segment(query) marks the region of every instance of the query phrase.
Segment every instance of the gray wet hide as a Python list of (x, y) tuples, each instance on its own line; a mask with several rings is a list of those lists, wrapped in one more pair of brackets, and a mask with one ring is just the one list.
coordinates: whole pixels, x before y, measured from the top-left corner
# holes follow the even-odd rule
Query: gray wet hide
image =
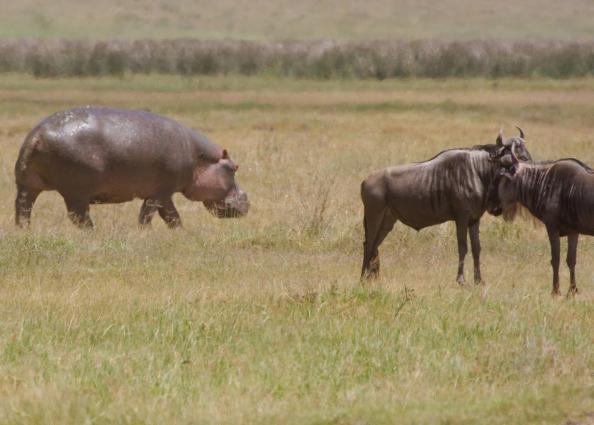
[(89, 211), (89, 204), (120, 203), (139, 198), (144, 200), (139, 217), (140, 224), (147, 226), (157, 212), (170, 227), (180, 226), (181, 220), (172, 200), (172, 194), (179, 192), (191, 200), (203, 202), (209, 211), (218, 217), (238, 217), (246, 214), (249, 208), (248, 197), (234, 181), (238, 167), (226, 151), (215, 144), (205, 136), (170, 119), (145, 111), (95, 107), (83, 107), (55, 113), (41, 121), (27, 136), (21, 148), (15, 166), (17, 193), (15, 205), (15, 217), (17, 225), (29, 224), (33, 204), (41, 191), (58, 191), (64, 199), (70, 219), (79, 226), (92, 227)]

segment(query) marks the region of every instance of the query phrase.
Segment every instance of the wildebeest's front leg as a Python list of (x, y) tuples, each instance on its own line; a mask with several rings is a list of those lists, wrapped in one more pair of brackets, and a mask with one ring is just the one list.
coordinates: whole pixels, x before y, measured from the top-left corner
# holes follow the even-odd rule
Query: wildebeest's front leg
[(77, 197), (64, 196), (64, 198), (68, 212), (68, 215), (71, 221), (76, 225), (82, 228), (93, 228), (93, 224), (90, 217), (89, 210), (89, 200)]
[(151, 222), (154, 215), (157, 211), (160, 203), (154, 199), (149, 198), (145, 199), (141, 207), (138, 220), (140, 225), (144, 227), (150, 225)]
[(464, 218), (456, 220), (456, 227), (458, 248), (459, 258), (459, 262), (457, 276), (457, 282), (460, 284), (464, 284), (465, 281), (464, 276), (464, 260), (467, 253), (467, 246), (468, 224), (468, 220)]
[(568, 239), (567, 264), (570, 270), (570, 285), (569, 290), (567, 295), (570, 296), (578, 292), (577, 286), (576, 284), (575, 269), (577, 257), (577, 250), (578, 240), (579, 234), (569, 234), (567, 237)]
[(551, 225), (546, 225), (548, 235), (550, 243), (551, 249), (551, 263), (553, 270), (553, 286), (552, 295), (560, 295), (559, 286), (559, 274), (560, 252), (560, 236), (558, 231), (555, 226)]
[(30, 224), (30, 218), (33, 205), (40, 192), (35, 190), (29, 189), (21, 185), (17, 185), (17, 194), (15, 202), (15, 222), (17, 226), (22, 227)]
[(474, 280), (475, 284), (480, 284), (482, 281), (480, 269), (480, 251), (481, 251), (479, 235), (479, 227), (480, 221), (477, 221), (470, 224), (469, 229), (469, 233), (470, 239), (473, 258), (474, 268)]
[(181, 226), (181, 220), (179, 215), (170, 196), (159, 200), (158, 212), (161, 217), (170, 228), (175, 228)]

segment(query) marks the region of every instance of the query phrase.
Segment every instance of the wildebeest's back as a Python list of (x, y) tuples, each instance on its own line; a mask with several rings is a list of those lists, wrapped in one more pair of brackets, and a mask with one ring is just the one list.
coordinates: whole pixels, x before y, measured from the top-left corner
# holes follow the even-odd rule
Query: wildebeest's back
[(584, 234), (594, 235), (594, 172), (588, 166), (574, 159), (557, 160), (545, 170), (533, 174), (529, 177), (535, 189), (531, 190), (532, 200), (530, 209), (533, 214), (545, 222), (553, 221), (557, 223), (562, 234), (577, 232)]
[(452, 149), (441, 153), (432, 159), (424, 162), (391, 167), (384, 170), (386, 185), (386, 199), (399, 220), (412, 227), (418, 229), (454, 219), (460, 215), (465, 215), (473, 219), (478, 219), (484, 213), (486, 205), (486, 189), (481, 178), (484, 173), (490, 172), (485, 164), (488, 159), (488, 153), (480, 150), (460, 149)]

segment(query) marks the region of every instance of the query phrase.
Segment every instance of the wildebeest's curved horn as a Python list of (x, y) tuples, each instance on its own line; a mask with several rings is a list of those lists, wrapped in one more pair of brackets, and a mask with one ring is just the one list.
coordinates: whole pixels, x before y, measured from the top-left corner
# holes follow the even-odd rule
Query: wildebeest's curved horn
[(504, 140), (503, 142), (503, 146), (510, 148), (512, 145), (512, 140), (514, 139), (507, 139), (509, 140)]
[(500, 128), (496, 141), (496, 145), (498, 146), (502, 146), (503, 144), (503, 130), (504, 129)]
[(525, 138), (523, 130), (518, 126), (515, 127), (519, 130), (520, 136), (520, 138), (524, 139)]
[(519, 161), (515, 153), (516, 142), (514, 141), (512, 142), (511, 153), (512, 161), (514, 165), (516, 165), (520, 162)]

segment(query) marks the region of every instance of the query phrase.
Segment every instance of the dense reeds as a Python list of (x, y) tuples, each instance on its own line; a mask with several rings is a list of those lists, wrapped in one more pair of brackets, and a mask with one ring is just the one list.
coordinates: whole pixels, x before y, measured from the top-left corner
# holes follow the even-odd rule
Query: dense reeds
[(594, 42), (534, 41), (477, 41), (461, 42), (415, 41), (410, 42), (381, 40), (366, 42), (339, 42), (331, 41), (301, 42), (255, 42), (233, 41), (167, 40), (101, 41), (0, 41), (0, 72), (26, 72), (39, 77), (122, 75), (129, 73), (154, 73), (187, 75), (234, 74), (262, 74), (316, 78), (352, 78), (377, 79), (407, 77), (441, 78), (446, 77), (543, 77), (560, 78), (579, 77), (594, 74)]

